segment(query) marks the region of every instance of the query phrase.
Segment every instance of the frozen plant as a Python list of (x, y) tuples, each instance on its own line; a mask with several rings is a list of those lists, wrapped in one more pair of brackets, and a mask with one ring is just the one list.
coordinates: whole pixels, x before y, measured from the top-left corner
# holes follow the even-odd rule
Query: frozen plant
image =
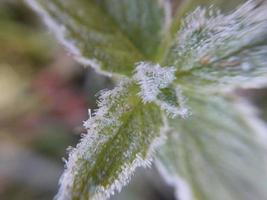
[[(102, 92), (99, 98), (98, 109), (84, 124), (87, 131), (76, 148), (71, 148), (65, 171), (60, 180), (60, 189), (55, 198), (61, 200), (76, 200), (107, 199), (128, 183), (137, 166), (149, 167), (153, 161), (167, 182), (175, 188), (178, 200), (267, 200), (266, 126), (257, 115), (255, 108), (243, 99), (232, 93), (235, 88), (259, 88), (267, 85), (267, 2), (263, 0), (249, 0), (232, 12), (225, 14), (214, 8), (198, 8), (178, 24), (180, 13), (175, 14), (172, 8), (172, 1), (164, 0), (26, 0), (29, 5), (38, 13), (51, 31), (77, 61), (93, 67), (100, 73), (121, 79), (120, 83), (112, 90)], [(178, 27), (180, 23), (180, 30), (176, 33)]]

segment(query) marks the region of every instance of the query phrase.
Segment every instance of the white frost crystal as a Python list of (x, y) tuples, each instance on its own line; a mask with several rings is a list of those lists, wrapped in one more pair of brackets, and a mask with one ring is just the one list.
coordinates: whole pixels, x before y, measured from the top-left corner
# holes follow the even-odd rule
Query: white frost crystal
[(207, 83), (205, 87), (201, 84), (201, 88), (215, 90), (215, 91), (222, 90), (229, 91), (236, 87), (249, 88), (255, 87), (259, 88), (267, 84), (267, 62), (266, 58), (267, 54), (267, 0), (262, 1), (250, 0), (241, 6), (235, 11), (227, 15), (221, 13), (217, 10), (213, 8), (206, 9), (202, 8), (197, 9), (185, 19), (181, 29), (178, 34), (177, 39), (173, 47), (172, 54), (168, 63), (172, 63), (177, 69), (178, 73), (190, 72), (189, 78), (185, 80), (185, 84), (191, 84), (197, 87), (199, 83)]
[(160, 93), (160, 89), (166, 88), (168, 86), (175, 80), (175, 73), (176, 69), (173, 67), (166, 67), (162, 68), (159, 64), (153, 65), (155, 64), (144, 62), (142, 62), (138, 64), (136, 68), (136, 72), (134, 77), (138, 82), (141, 88), (141, 92), (139, 94), (145, 103), (154, 101), (157, 99), (157, 95)]
[(144, 103), (150, 102), (154, 102), (164, 110), (170, 117), (174, 117), (178, 116), (185, 117), (188, 115), (188, 110), (185, 106), (185, 99), (182, 94), (181, 90), (177, 85), (174, 90), (175, 102), (173, 103), (163, 99), (160, 99), (159, 96), (164, 95), (162, 90), (172, 86), (171, 85), (176, 78), (175, 75), (176, 70), (175, 67), (162, 67), (158, 64), (154, 64), (146, 62), (142, 62), (137, 65), (134, 77), (141, 89), (139, 95), (142, 99)]

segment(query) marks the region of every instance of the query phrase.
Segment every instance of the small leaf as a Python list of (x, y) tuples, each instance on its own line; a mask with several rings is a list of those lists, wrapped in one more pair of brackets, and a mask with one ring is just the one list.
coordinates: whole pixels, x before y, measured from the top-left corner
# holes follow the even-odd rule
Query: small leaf
[(177, 118), (169, 120), (170, 129), (167, 141), (158, 151), (158, 159), (157, 163), (166, 180), (175, 187), (177, 194), (177, 198), (183, 200), (250, 200), (252, 199), (263, 200), (267, 199), (266, 182), (267, 178), (266, 155), (266, 128), (262, 122), (256, 117), (254, 112), (248, 104), (241, 101), (218, 97), (198, 94), (198, 96), (190, 95), (186, 93), (189, 98), (187, 102), (192, 110), (192, 114), (188, 119), (184, 120)]
[(165, 111), (166, 111), (169, 116), (174, 117), (179, 116), (186, 117), (188, 113), (188, 110), (185, 105), (185, 101), (180, 89), (177, 85), (175, 88), (172, 84), (176, 78), (175, 73), (176, 69), (173, 67), (162, 67), (158, 64), (154, 64), (146, 62), (142, 62), (137, 65), (135, 72), (134, 79), (139, 85), (141, 90), (140, 89), (139, 95), (142, 99), (144, 103), (149, 102), (153, 102), (159, 106)]
[(170, 27), (168, 33), (169, 34), (165, 37), (161, 47), (164, 54), (161, 58), (161, 60), (165, 61), (169, 59), (169, 53), (172, 51), (171, 47), (174, 42), (175, 38), (177, 38), (176, 34), (178, 29), (181, 25), (182, 20), (186, 15), (194, 10), (198, 7), (206, 7), (215, 6), (227, 12), (238, 5), (242, 2), (244, 2), (244, 0), (232, 0), (225, 3), (225, 0), (171, 0), (170, 3), (171, 3), (170, 7), (172, 8), (171, 17), (171, 22)]
[(70, 200), (106, 199), (116, 191), (120, 191), (123, 186), (128, 183), (132, 174), (136, 167), (141, 166), (150, 166), (151, 154), (153, 150), (161, 141), (160, 128), (162, 125), (162, 119), (160, 110), (154, 105), (150, 103), (143, 105), (140, 98), (136, 95), (138, 91), (137, 85), (133, 81), (125, 80), (117, 87), (110, 91), (102, 92), (100, 97), (99, 108), (94, 116), (85, 122), (85, 127), (89, 130), (75, 149), (71, 150), (67, 167), (60, 181), (61, 185), (57, 198), (61, 200), (72, 199)]
[(177, 82), (184, 85), (190, 85), (193, 87), (215, 90), (224, 89), (231, 89), (235, 87), (258, 87), (267, 83), (267, 15), (266, 13), (267, 5), (266, 1), (248, 1), (234, 12), (228, 15), (224, 15), (215, 9), (197, 9), (185, 19), (181, 30), (178, 35), (178, 39), (166, 61), (167, 65), (174, 65), (177, 69)]
[(161, 3), (157, 0), (100, 0), (55, 0), (51, 1), (43, 0), (26, 0), (34, 10), (38, 12), (49, 27), (55, 34), (62, 44), (75, 56), (77, 60), (84, 64), (90, 65), (99, 71), (106, 74), (116, 73), (126, 75), (131, 75), (135, 63), (141, 60), (155, 58), (160, 41), (164, 34), (164, 30), (162, 30), (167, 19), (165, 12), (165, 3)]

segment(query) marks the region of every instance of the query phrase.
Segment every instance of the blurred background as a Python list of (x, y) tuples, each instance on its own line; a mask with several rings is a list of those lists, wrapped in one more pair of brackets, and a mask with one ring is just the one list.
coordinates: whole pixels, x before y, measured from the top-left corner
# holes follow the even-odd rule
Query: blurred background
[[(85, 132), (81, 123), (88, 118), (87, 110), (96, 108), (96, 99), (95, 95), (99, 90), (113, 87), (112, 81), (95, 73), (92, 69), (79, 65), (68, 54), (54, 39), (50, 32), (46, 29), (35, 14), (20, 0), (0, 0), (0, 200), (15, 200), (19, 199), (28, 200), (45, 200), (52, 199), (58, 188), (58, 180), (63, 170), (64, 165), (62, 158), (67, 157), (66, 150), (67, 146), (75, 146), (79, 139), (81, 133)], [(151, 170), (138, 169), (130, 185), (125, 188), (122, 193), (112, 198), (115, 200), (151, 200), (174, 200), (172, 188), (168, 187), (160, 177), (153, 166)], [(238, 94), (250, 99), (262, 110), (267, 110), (266, 102), (267, 96), (267, 89), (263, 90), (238, 91)], [(236, 1), (224, 1), (223, 9), (231, 8)], [(180, 5), (179, 0), (173, 6), (174, 10)], [(267, 116), (262, 111), (262, 115), (267, 121)]]

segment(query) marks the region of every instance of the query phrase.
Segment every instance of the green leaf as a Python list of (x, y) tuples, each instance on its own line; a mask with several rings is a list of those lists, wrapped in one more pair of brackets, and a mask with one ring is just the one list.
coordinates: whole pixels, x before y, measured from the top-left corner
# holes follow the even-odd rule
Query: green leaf
[(164, 27), (166, 23), (167, 17), (165, 13), (165, 3), (155, 0), (71, 0), (55, 0), (51, 1), (43, 0), (27, 0), (34, 10), (38, 12), (46, 23), (53, 31), (59, 39), (76, 58), (80, 62), (91, 65), (99, 71), (109, 74), (114, 73), (127, 75), (131, 75), (134, 68), (134, 63), (142, 60), (155, 58), (161, 39), (164, 35)]
[(170, 6), (172, 11), (171, 16), (171, 22), (168, 34), (164, 39), (164, 40), (161, 46), (162, 52), (165, 55), (161, 55), (161, 60), (164, 64), (164, 61), (168, 60), (170, 53), (171, 52), (173, 43), (176, 44), (175, 38), (177, 38), (176, 33), (177, 35), (177, 30), (181, 27), (183, 18), (187, 16), (187, 15), (198, 7), (208, 7), (215, 6), (225, 12), (227, 12), (231, 9), (235, 7), (246, 0), (232, 0), (225, 3), (225, 0), (170, 0), (171, 4)]
[(180, 31), (175, 45), (171, 48), (173, 49), (166, 59), (166, 65), (172, 66), (173, 64), (177, 69), (177, 83), (194, 87), (199, 89), (203, 88), (207, 90), (231, 89), (235, 87), (258, 87), (267, 83), (267, 15), (266, 13), (267, 5), (266, 1), (249, 1), (233, 12), (227, 15), (220, 14), (216, 9), (201, 9), (199, 8), (186, 18)]
[(169, 24), (167, 17), (167, 13), (163, 13), (165, 8), (165, 12), (169, 12), (166, 10), (169, 9), (166, 0), (97, 0), (98, 3), (104, 7), (107, 11), (114, 19), (124, 33), (126, 33), (129, 38), (142, 53), (144, 55), (149, 58), (153, 58), (157, 52), (158, 45), (160, 44), (163, 34), (165, 26)]
[(120, 190), (129, 180), (135, 168), (139, 166), (150, 166), (151, 154), (156, 146), (161, 141), (160, 128), (162, 125), (161, 113), (157, 106), (150, 103), (142, 104), (141, 99), (137, 96), (138, 88), (134, 82), (129, 80), (125, 80), (117, 87), (110, 91), (102, 92), (100, 97), (99, 108), (95, 115), (86, 122), (84, 126), (88, 129), (88, 133), (83, 138), (76, 148), (71, 151), (67, 164), (66, 169), (61, 179), (61, 186), (56, 199), (86, 200), (91, 199), (103, 199), (107, 198), (115, 192)]
[(170, 128), (167, 141), (158, 151), (158, 159), (157, 163), (166, 180), (175, 187), (177, 194), (177, 198), (183, 200), (250, 200), (252, 199), (263, 200), (267, 199), (266, 181), (267, 179), (266, 154), (266, 127), (256, 116), (250, 105), (239, 99), (226, 98), (205, 95), (201, 94), (192, 95), (186, 93), (189, 98), (187, 102), (191, 109), (192, 114), (187, 120), (177, 119), (169, 119), (169, 124)]

